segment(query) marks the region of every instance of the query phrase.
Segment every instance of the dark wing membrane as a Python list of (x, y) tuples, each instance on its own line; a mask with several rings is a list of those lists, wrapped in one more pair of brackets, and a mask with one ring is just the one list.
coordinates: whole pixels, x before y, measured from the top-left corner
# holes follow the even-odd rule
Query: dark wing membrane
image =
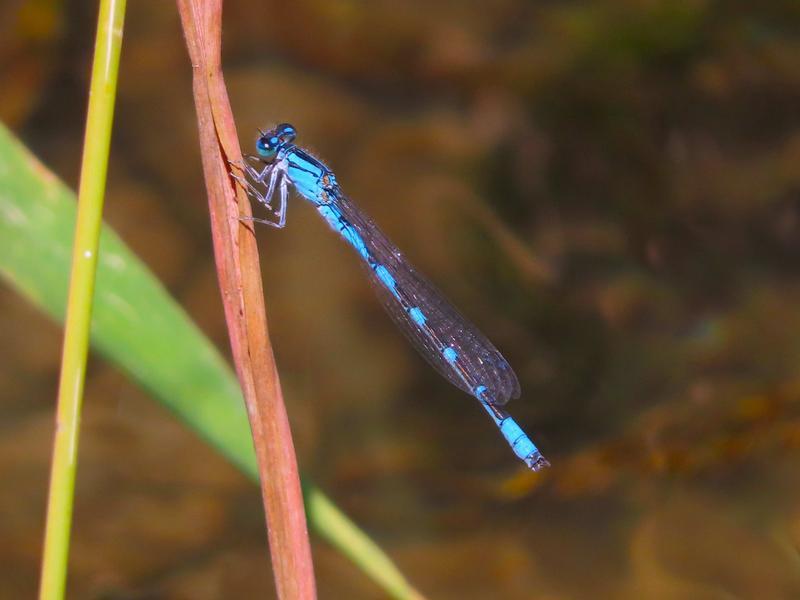
[[(491, 342), (453, 307), (435, 287), (406, 261), (402, 254), (369, 217), (344, 195), (336, 198), (335, 203), (343, 219), (360, 234), (369, 253), (376, 263), (383, 265), (394, 279), (399, 298), (390, 292), (373, 267), (368, 269), (370, 279), (390, 317), (418, 351), (436, 370), (457, 387), (474, 396), (480, 385), (487, 389), (480, 395), (492, 404), (501, 405), (520, 395), (519, 382), (512, 368)], [(426, 319), (422, 325), (411, 318), (409, 310), (418, 307)], [(450, 363), (442, 353), (447, 346), (456, 351), (456, 358)]]

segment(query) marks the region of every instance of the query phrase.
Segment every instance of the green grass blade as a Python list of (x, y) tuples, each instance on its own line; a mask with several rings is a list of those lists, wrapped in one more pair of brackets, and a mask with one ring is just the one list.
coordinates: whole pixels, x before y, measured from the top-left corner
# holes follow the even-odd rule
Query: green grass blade
[(78, 206), (70, 272), (70, 283), (65, 322), (49, 488), (39, 598), (45, 600), (56, 600), (64, 597), (65, 593), (79, 441), (81, 415), (96, 275), (96, 268), (103, 209), (126, 4), (125, 0), (100, 0), (81, 168)]
[[(91, 338), (92, 346), (123, 370), (249, 476), (256, 478), (256, 467), (248, 425), (237, 380), (220, 354), (146, 267), (108, 226), (102, 228)], [(0, 274), (30, 300), (59, 322), (63, 321), (66, 302), (67, 278), (76, 212), (75, 195), (32, 156), (1, 124), (0, 129)], [(310, 527), (349, 557), (393, 598), (420, 598), (387, 556), (312, 484), (304, 480), (305, 497), (316, 499), (306, 505)]]

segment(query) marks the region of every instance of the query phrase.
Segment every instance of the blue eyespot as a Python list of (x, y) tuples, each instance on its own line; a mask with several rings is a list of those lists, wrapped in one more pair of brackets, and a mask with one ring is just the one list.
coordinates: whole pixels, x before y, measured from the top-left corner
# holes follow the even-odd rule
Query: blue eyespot
[(256, 142), (256, 149), (258, 153), (262, 158), (269, 159), (274, 157), (276, 153), (275, 147), (277, 144), (277, 138), (273, 138), (269, 139), (265, 137), (259, 137)]

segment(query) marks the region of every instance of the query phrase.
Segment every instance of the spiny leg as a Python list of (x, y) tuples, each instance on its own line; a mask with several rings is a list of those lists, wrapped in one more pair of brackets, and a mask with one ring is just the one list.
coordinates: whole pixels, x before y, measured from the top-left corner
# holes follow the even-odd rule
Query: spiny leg
[[(239, 220), (256, 222), (279, 228), (285, 228), (288, 192), (288, 187), (286, 179), (278, 170), (274, 170), (270, 180), (270, 186), (265, 196), (262, 194), (248, 182), (245, 189), (250, 197), (254, 198), (264, 205), (274, 214), (278, 217), (278, 222), (253, 217), (241, 216)], [(273, 194), (276, 181), (280, 175), (279, 191), (280, 195), (280, 205), (277, 211), (271, 206), (270, 201)]]
[(259, 202), (272, 212), (275, 213), (267, 197), (266, 197), (254, 186), (247, 180), (232, 173), (230, 175), (244, 190), (247, 193), (248, 197)]
[(268, 225), (277, 228), (283, 228), (283, 225), (280, 224), (273, 221), (268, 220), (250, 216), (240, 216), (239, 219), (243, 222), (253, 222)]
[[(271, 212), (276, 213), (271, 205), (271, 201), (279, 173), (279, 169), (276, 169), (274, 163), (265, 165), (263, 170), (259, 172), (256, 168), (242, 161), (228, 161), (230, 165), (234, 166), (242, 170), (257, 184), (263, 184), (266, 177), (269, 173), (270, 177), (267, 192), (263, 193), (258, 190), (252, 182), (231, 172), (230, 176), (240, 184), (251, 198), (256, 200), (268, 208)], [(257, 160), (257, 157), (250, 155), (246, 155), (246, 159)]]
[(285, 175), (281, 178), (279, 191), (280, 195), (280, 203), (278, 211), (279, 221), (277, 227), (281, 228), (285, 227), (286, 219), (288, 192), (288, 187), (287, 178)]
[[(263, 165), (264, 168), (260, 171), (257, 168), (243, 160), (232, 161), (230, 160), (227, 161), (229, 165), (242, 171), (253, 179), (256, 183), (263, 183), (269, 173), (274, 166), (274, 163), (265, 164), (256, 157), (252, 155), (245, 155), (245, 158), (255, 162), (259, 165)], [(238, 180), (242, 180), (240, 178), (231, 172), (231, 175)]]
[(256, 156), (252, 155), (245, 155), (245, 159), (257, 162), (260, 165), (264, 165), (264, 168), (260, 171), (250, 164), (244, 161), (241, 162), (240, 165), (246, 173), (252, 177), (257, 183), (264, 183), (264, 181), (275, 165), (274, 163), (265, 164)]
[[(263, 197), (266, 199), (265, 202), (262, 200), (265, 204), (271, 207), (271, 201), (275, 190), (275, 186), (277, 182), (278, 175), (280, 174), (280, 170), (276, 168), (272, 168), (269, 182), (267, 190)], [(273, 165), (268, 165), (269, 167)]]
[[(275, 163), (264, 164), (257, 156), (251, 155), (243, 155), (246, 159), (257, 163), (257, 165), (263, 165), (263, 169), (259, 171), (257, 168), (243, 160), (241, 161), (228, 161), (228, 164), (241, 170), (256, 184), (264, 184), (267, 176), (269, 175), (273, 178)], [(245, 187), (243, 178), (230, 172), (231, 176)], [(269, 204), (270, 194), (264, 195), (259, 194), (259, 197), (268, 199), (266, 202), (260, 200), (262, 203)], [(251, 183), (249, 187), (254, 187)]]
[[(274, 208), (270, 205), (269, 197), (264, 195), (249, 181), (230, 172), (230, 176), (241, 185), (250, 199), (255, 200), (273, 214), (278, 215)], [(283, 208), (283, 223), (280, 224), (272, 221), (251, 216), (240, 216), (240, 221), (262, 223), (270, 226), (282, 228), (285, 221), (285, 205)], [(249, 170), (253, 170), (252, 167), (246, 166), (242, 168), (248, 171), (248, 174), (252, 176)]]

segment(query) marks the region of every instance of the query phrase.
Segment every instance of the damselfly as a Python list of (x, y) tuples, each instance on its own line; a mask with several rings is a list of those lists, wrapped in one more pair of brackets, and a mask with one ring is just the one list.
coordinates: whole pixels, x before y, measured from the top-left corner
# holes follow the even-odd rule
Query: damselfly
[[(413, 268), (398, 249), (380, 230), (371, 219), (343, 194), (332, 171), (318, 159), (294, 144), (296, 129), (288, 124), (282, 124), (267, 132), (261, 132), (256, 143), (257, 156), (247, 156), (253, 164), (241, 164), (247, 179), (231, 174), (247, 191), (249, 196), (265, 206), (274, 215), (275, 220), (251, 219), (278, 228), (285, 227), (289, 185), (312, 204), (333, 230), (338, 232), (355, 250), (367, 267), (370, 279), (389, 315), (414, 346), (435, 369), (453, 384), (477, 399), (492, 419), (516, 455), (535, 471), (550, 465), (535, 445), (511, 416), (502, 408), (510, 399), (520, 397), (520, 386), (514, 371), (493, 344), (449, 303), (438, 290)], [(278, 206), (272, 205), (277, 190)]]

